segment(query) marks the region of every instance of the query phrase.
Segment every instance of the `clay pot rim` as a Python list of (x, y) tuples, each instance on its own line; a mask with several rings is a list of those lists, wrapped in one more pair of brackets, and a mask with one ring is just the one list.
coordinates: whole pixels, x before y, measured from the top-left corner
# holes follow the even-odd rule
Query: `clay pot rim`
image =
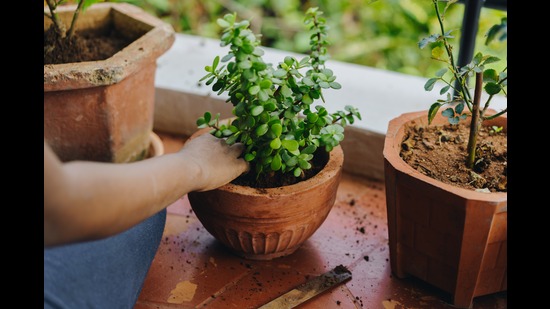
[[(444, 183), (436, 179), (430, 177), (419, 172), (404, 161), (399, 154), (399, 142), (395, 140), (396, 136), (403, 132), (405, 123), (425, 117), (427, 122), (427, 110), (404, 113), (390, 120), (384, 143), (383, 153), (384, 159), (392, 165), (395, 169), (412, 177), (420, 180), (433, 186), (439, 187), (444, 190), (452, 193), (463, 198), (472, 199), (483, 201), (503, 201), (507, 200), (507, 192), (492, 192), (488, 193), (462, 188)], [(506, 114), (497, 118), (503, 118), (507, 120)]]
[[(342, 170), (344, 158), (343, 150), (339, 144), (329, 153), (329, 158), (324, 168), (314, 176), (306, 180), (290, 185), (280, 187), (266, 188), (257, 188), (229, 183), (216, 189), (217, 190), (232, 192), (242, 195), (253, 196), (263, 196), (268, 195), (273, 197), (280, 196), (292, 195), (296, 192), (307, 190), (313, 190), (317, 187), (328, 181)], [(204, 128), (192, 134), (189, 139), (202, 134), (207, 134), (212, 129), (208, 128)]]
[(150, 157), (157, 157), (163, 155), (165, 151), (164, 149), (164, 145), (161, 138), (155, 133), (151, 131), (150, 136)]

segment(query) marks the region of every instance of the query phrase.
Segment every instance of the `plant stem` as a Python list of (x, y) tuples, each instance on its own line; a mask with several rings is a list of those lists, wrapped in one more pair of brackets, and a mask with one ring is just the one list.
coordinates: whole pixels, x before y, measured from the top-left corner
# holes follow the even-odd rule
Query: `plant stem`
[(58, 33), (59, 37), (64, 38), (66, 34), (66, 30), (64, 24), (60, 21), (58, 16), (56, 12), (57, 4), (54, 0), (46, 0), (46, 2), (48, 6), (50, 11), (50, 15), (45, 15), (51, 19), (54, 26), (55, 31)]
[(471, 118), (469, 137), (467, 148), (468, 155), (467, 162), (467, 167), (471, 169), (473, 168), (475, 160), (477, 138), (479, 129), (481, 124), (480, 119), (482, 119), (482, 115), (480, 115), (480, 105), (482, 89), (482, 83), (483, 81), (481, 72), (477, 72), (475, 76), (476, 78), (475, 82), (474, 99), (472, 109), (472, 120)]
[(463, 99), (469, 109), (472, 110), (471, 102), (471, 97), (464, 84), (466, 82), (465, 78), (458, 73), (459, 71), (455, 64), (454, 58), (453, 56), (452, 49), (445, 36), (445, 31), (443, 22), (441, 14), (439, 10), (439, 6), (438, 4), (439, 0), (431, 0), (433, 1), (440, 28), (443, 40), (444, 45), (449, 59), (449, 63), (452, 69), (451, 71), (454, 76), (460, 87), (460, 91), (462, 94)]
[(71, 25), (67, 34), (68, 39), (69, 39), (73, 36), (76, 26), (76, 22), (78, 18), (81, 11), (82, 5), (84, 4), (84, 0), (79, 0), (78, 3), (76, 10), (74, 12), (73, 17), (71, 23)]

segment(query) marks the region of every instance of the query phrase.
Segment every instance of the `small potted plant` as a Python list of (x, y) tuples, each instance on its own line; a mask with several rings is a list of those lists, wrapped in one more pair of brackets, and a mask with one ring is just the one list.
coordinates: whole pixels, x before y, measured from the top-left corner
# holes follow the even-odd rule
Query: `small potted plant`
[[(245, 144), (243, 158), (250, 163), (250, 171), (228, 184), (212, 191), (188, 193), (190, 203), (199, 220), (212, 235), (240, 256), (251, 259), (266, 260), (291, 254), (316, 231), (326, 218), (334, 203), (343, 165), (343, 152), (339, 143), (344, 139), (344, 126), (362, 118), (357, 109), (347, 105), (344, 111), (329, 112), (324, 106), (323, 90), (342, 88), (333, 72), (327, 66), (327, 27), (321, 11), (316, 8), (311, 8), (306, 11), (305, 22), (311, 32), (310, 43), (312, 52), (300, 59), (289, 56), (275, 66), (264, 62), (259, 37), (250, 30), (248, 20), (238, 21), (235, 13), (226, 15), (217, 22), (223, 29), (220, 45), (229, 47), (228, 54), (221, 58), (217, 55), (211, 65), (206, 67), (207, 74), (201, 79), (219, 94), (228, 93), (227, 102), (233, 105), (234, 118), (222, 120), (208, 112), (197, 120), (197, 125), (203, 129), (194, 134), (213, 134), (231, 144), (238, 142)], [(313, 104), (320, 99), (321, 104)]]
[[(507, 152), (506, 133), (507, 128), (506, 107), (498, 112), (489, 108), (494, 95), (506, 93), (507, 79), (506, 68), (499, 72), (489, 66), (501, 59), (478, 52), (469, 64), (458, 68), (453, 57), (452, 32), (444, 29), (444, 13), (454, 1), (432, 0), (438, 19), (440, 32), (419, 41), (420, 48), (432, 45), (431, 57), (447, 65), (426, 82), (424, 90), (432, 91), (436, 83), (442, 82), (444, 86), (439, 90), (444, 99), (438, 100), (425, 111), (406, 113), (390, 121), (384, 146), (386, 196), (391, 265), (393, 273), (400, 278), (411, 276), (419, 278), (449, 293), (455, 306), (469, 308), (474, 297), (507, 290), (507, 199), (506, 156)], [(440, 5), (441, 1), (446, 3), (442, 12)], [(491, 29), (503, 28), (501, 24)], [(491, 38), (496, 34), (491, 30)]]
[[(44, 8), (44, 137), (62, 161), (79, 159), (120, 163), (138, 160), (147, 156), (153, 134), (153, 127), (156, 61), (173, 44), (175, 37), (171, 26), (136, 6), (126, 3), (102, 3), (98, 0), (78, 0), (63, 6), (64, 0), (46, 0)], [(82, 46), (86, 49), (74, 49)]]

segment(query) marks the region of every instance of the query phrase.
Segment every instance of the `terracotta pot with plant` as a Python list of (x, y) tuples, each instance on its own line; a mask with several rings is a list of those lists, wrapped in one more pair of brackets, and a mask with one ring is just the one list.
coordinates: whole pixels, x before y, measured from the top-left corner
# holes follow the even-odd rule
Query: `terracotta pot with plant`
[(97, 0), (88, 1), (78, 0), (72, 5), (60, 5), (64, 0), (45, 0), (44, 12), (44, 137), (62, 161), (80, 159), (121, 163), (145, 158), (151, 142), (150, 138), (153, 128), (156, 61), (173, 43), (175, 38), (172, 26), (128, 3), (101, 3)]
[[(427, 111), (406, 113), (390, 121), (384, 145), (385, 177), (391, 266), (394, 274), (400, 278), (411, 276), (419, 278), (449, 293), (454, 306), (470, 308), (474, 297), (507, 290), (507, 146), (506, 137), (507, 127), (506, 108), (498, 112), (489, 108), (491, 100), (499, 93), (506, 93), (507, 80), (506, 67), (500, 73), (488, 66), (500, 59), (489, 55), (476, 54), (471, 63), (460, 68), (455, 65), (452, 46), (448, 40), (452, 38), (451, 32), (446, 32), (443, 24), (444, 14), (440, 10), (440, 2), (446, 2), (445, 11), (454, 1), (433, 0), (441, 31), (420, 41), (419, 47), (432, 46), (431, 56), (436, 60), (445, 62), (447, 66), (426, 82), (425, 89), (431, 91), (437, 82), (444, 82), (439, 94), (446, 94), (446, 98), (433, 103)], [(492, 27), (490, 40), (505, 24)], [(485, 101), (482, 105), (482, 91), (485, 91)], [(440, 108), (446, 105), (450, 106), (439, 113)]]
[(228, 14), (217, 22), (224, 29), (221, 39), (221, 46), (229, 46), (229, 51), (223, 58), (215, 57), (211, 66), (206, 67), (207, 74), (202, 78), (217, 94), (228, 93), (227, 101), (233, 105), (233, 118), (220, 121), (218, 113), (215, 117), (209, 111), (196, 121), (199, 127), (203, 129), (194, 134), (213, 134), (231, 144), (238, 142), (245, 144), (243, 156), (250, 164), (251, 170), (225, 186), (206, 192), (193, 192), (188, 194), (190, 203), (199, 220), (212, 235), (236, 254), (247, 259), (267, 260), (291, 254), (319, 228), (328, 215), (334, 203), (343, 165), (343, 152), (339, 143), (344, 139), (344, 126), (360, 118), (360, 112), (348, 105), (344, 111), (329, 113), (322, 104), (314, 105), (315, 100), (320, 99), (324, 102), (322, 90), (327, 89), (338, 89), (342, 86), (335, 81), (336, 77), (325, 64), (327, 58), (327, 28), (321, 11), (312, 7), (306, 12), (305, 23), (311, 31), (311, 54), (300, 59), (288, 56), (275, 67), (263, 61), (259, 38), (249, 28), (249, 20), (237, 21), (236, 14)]

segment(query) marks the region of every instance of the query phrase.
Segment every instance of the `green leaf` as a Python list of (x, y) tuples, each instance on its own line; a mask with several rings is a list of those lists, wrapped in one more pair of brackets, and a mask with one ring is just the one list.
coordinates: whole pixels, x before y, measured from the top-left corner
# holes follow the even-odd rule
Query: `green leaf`
[(484, 64), (488, 64), (493, 63), (500, 61), (500, 58), (493, 56), (491, 56), (487, 58), (484, 62)]
[(208, 80), (207, 80), (205, 84), (207, 85), (211, 85), (215, 80), (216, 78), (217, 77), (213, 76)]
[(243, 44), (242, 48), (243, 52), (245, 52), (247, 54), (252, 54), (254, 52), (255, 48), (253, 45), (245, 43), (246, 44)]
[(298, 159), (298, 164), (301, 169), (306, 170), (310, 169), (311, 168), (311, 164), (307, 161), (306, 160)]
[(281, 157), (279, 154), (276, 154), (273, 158), (270, 165), (272, 170), (275, 171), (279, 170), (281, 167), (282, 166)]
[(432, 78), (428, 79), (424, 86), (424, 89), (427, 91), (431, 91), (433, 88), (435, 84), (439, 79), (437, 78)]
[(251, 23), (247, 20), (243, 20), (235, 24), (235, 27), (240, 28), (247, 29), (250, 24)]
[(268, 125), (267, 124), (263, 124), (257, 127), (255, 132), (257, 136), (263, 136), (266, 132), (267, 134), (268, 129)]
[(290, 157), (286, 160), (285, 161), (286, 165), (291, 167), (295, 166), (298, 162), (298, 158), (296, 156), (292, 156)]
[(238, 137), (238, 135), (236, 134), (231, 136), (230, 136), (226, 139), (226, 143), (230, 145), (234, 144), (236, 141)]
[(305, 93), (307, 94), (304, 94), (302, 98), (302, 102), (306, 104), (310, 104), (313, 103), (313, 99), (308, 95), (310, 94)]
[(248, 69), (252, 67), (252, 63), (248, 60), (244, 60), (246, 61), (239, 62), (238, 65), (239, 68), (245, 70), (243, 69)]
[(274, 111), (276, 109), (276, 105), (272, 102), (267, 102), (264, 106), (264, 110), (269, 111), (267, 112)]
[(258, 92), (258, 97), (260, 101), (264, 102), (268, 100), (269, 99), (269, 95), (264, 90), (260, 90), (259, 94)]
[(320, 87), (326, 89), (330, 88), (330, 84), (326, 82), (320, 82), (319, 85)]
[(293, 174), (295, 177), (299, 177), (302, 173), (302, 169), (298, 167), (294, 169)]
[(449, 123), (455, 125), (459, 123), (460, 118), (458, 117), (450, 117), (452, 118), (448, 118)]
[(282, 69), (277, 69), (274, 73), (273, 71), (273, 76), (278, 78), (282, 78), (282, 77), (286, 76), (287, 72), (286, 70)]
[(212, 87), (212, 88), (213, 91), (217, 91), (223, 88), (225, 84), (221, 81), (217, 81)]
[(251, 111), (251, 115), (253, 116), (257, 116), (261, 114), (264, 110), (264, 107), (260, 105), (256, 106), (254, 106)]
[(313, 86), (314, 84), (315, 83), (311, 80), (312, 79), (308, 77), (304, 77), (302, 80), (303, 83), (308, 86)]
[(492, 82), (490, 82), (486, 84), (484, 88), (486, 92), (490, 95), (494, 95), (500, 92), (501, 90), (501, 88), (499, 84)]
[(507, 37), (507, 17), (503, 17), (500, 24), (496, 24), (491, 27), (488, 31), (486, 35), (487, 37), (485, 43), (485, 45), (489, 45), (492, 41), (498, 37), (499, 41), (504, 41)]
[(281, 141), (278, 137), (274, 139), (270, 142), (270, 148), (276, 150), (280, 148), (281, 146)]
[(292, 92), (293, 93), (291, 89), (286, 85), (282, 85), (281, 88), (281, 94), (286, 97), (288, 97), (292, 96)]
[(204, 118), (205, 117), (200, 117), (196, 120), (196, 124), (198, 128), (202, 128), (207, 127), (207, 123)]
[(337, 82), (330, 82), (330, 87), (333, 89), (340, 89), (342, 88), (341, 84), (340, 84)]
[(483, 72), (483, 82), (498, 82), (499, 78), (499, 75), (496, 70), (492, 69), (488, 69)]
[(439, 46), (437, 46), (433, 48), (431, 54), (435, 59), (441, 59), (441, 57), (444, 53), (444, 49)]
[(279, 123), (274, 123), (276, 124), (272, 124), (270, 128), (271, 131), (275, 137), (279, 137), (282, 133), (282, 125)]
[(245, 161), (249, 162), (253, 160), (254, 160), (255, 156), (255, 153), (248, 153), (244, 155), (244, 157)]
[(301, 153), (308, 154), (313, 154), (317, 149), (318, 148), (314, 145), (309, 145), (301, 151), (303, 152)]
[(260, 82), (260, 88), (264, 89), (268, 89), (272, 86), (272, 82), (268, 79), (265, 79)]
[(456, 107), (455, 105), (455, 112), (460, 115), (462, 114), (464, 109), (465, 105), (464, 103), (460, 103), (459, 105), (458, 103)]
[(297, 150), (299, 146), (297, 141), (295, 140), (288, 140), (284, 139), (286, 140), (282, 140), (282, 146), (286, 149), (292, 152), (293, 151)]
[(440, 92), (441, 95), (445, 94), (450, 88), (450, 85), (447, 85), (441, 89)]
[(219, 18), (218, 20), (217, 18), (217, 23), (220, 27), (225, 28), (231, 27), (230, 26), (229, 22), (226, 21), (226, 20)]
[(319, 118), (317, 114), (315, 113), (308, 113), (306, 117), (307, 121), (311, 123), (315, 123), (318, 119)]
[(428, 122), (430, 125), (436, 115), (439, 109), (442, 105), (442, 104), (435, 102), (430, 107), (428, 113)]
[(433, 34), (428, 37), (422, 39), (418, 42), (418, 46), (421, 50), (422, 49), (430, 43), (433, 43), (437, 41), (439, 37), (439, 35), (437, 34)]
[(483, 54), (481, 52), (477, 52), (479, 53), (476, 53), (472, 61), (474, 64), (478, 64), (481, 63), (482, 57), (483, 59)]
[(293, 62), (294, 64), (294, 59), (292, 57), (288, 56), (287, 55), (284, 59), (284, 63), (288, 66), (292, 66)]
[(445, 75), (444, 74), (449, 70), (447, 68), (443, 68), (439, 70), (435, 73), (436, 78), (437, 77), (441, 77)]
[(443, 110), (441, 114), (443, 116), (449, 118), (454, 117), (455, 113), (455, 112), (452, 108), (448, 108), (444, 110)]
[(224, 15), (224, 18), (223, 19), (229, 23), (232, 24), (235, 22), (236, 18), (236, 13), (231, 13), (233, 14), (228, 14)]
[(224, 56), (221, 60), (222, 62), (226, 62), (228, 61), (234, 56), (233, 53), (228, 53), (228, 54)]
[(256, 47), (253, 52), (252, 54), (258, 57), (260, 57), (264, 55), (264, 50), (258, 47)]
[(258, 85), (254, 85), (248, 89), (249, 94), (254, 95), (256, 95), (260, 90), (260, 86)]

